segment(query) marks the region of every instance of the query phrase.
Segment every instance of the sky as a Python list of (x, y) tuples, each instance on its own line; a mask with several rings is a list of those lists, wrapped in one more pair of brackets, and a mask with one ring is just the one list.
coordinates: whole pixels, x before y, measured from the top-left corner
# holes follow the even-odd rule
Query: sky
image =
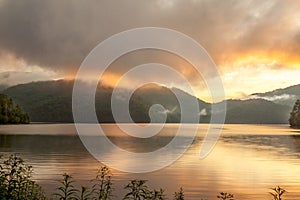
[[(223, 0), (129, 0), (125, 1), (107, 0), (43, 0), (0, 0), (0, 85), (12, 85), (41, 80), (72, 79), (85, 58), (94, 47), (104, 40), (117, 33), (134, 28), (145, 27), (162, 27), (176, 30), (185, 34), (192, 38), (202, 45), (216, 64), (220, 73), (224, 86), (227, 98), (242, 98), (255, 92), (264, 92), (293, 85), (300, 84), (300, 0)], [(137, 65), (154, 61), (171, 66), (185, 76), (194, 87), (194, 91), (199, 98), (210, 101), (209, 93), (201, 76), (197, 75), (193, 67), (183, 59), (169, 53), (156, 50), (142, 50), (122, 56), (113, 63), (103, 78), (103, 82), (113, 85), (120, 76), (133, 67)], [(167, 86), (180, 88), (182, 84), (179, 80), (169, 77)], [(128, 80), (128, 85), (136, 84), (136, 80)], [(166, 80), (166, 75), (160, 75), (161, 80)], [(158, 76), (154, 72), (152, 76)]]

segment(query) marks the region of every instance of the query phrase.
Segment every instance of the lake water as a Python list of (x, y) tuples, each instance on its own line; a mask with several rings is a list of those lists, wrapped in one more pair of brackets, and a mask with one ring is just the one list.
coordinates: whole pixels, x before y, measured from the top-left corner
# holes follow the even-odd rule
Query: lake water
[[(300, 130), (291, 129), (286, 125), (225, 125), (218, 143), (210, 154), (204, 159), (198, 159), (203, 136), (210, 125), (204, 124), (199, 124), (198, 134), (193, 143), (183, 156), (171, 165), (155, 172), (138, 174), (126, 173), (115, 170), (112, 170), (115, 189), (115, 199), (121, 199), (125, 192), (122, 188), (130, 179), (148, 179), (148, 186), (152, 188), (164, 188), (169, 199), (178, 188), (183, 187), (186, 199), (197, 200), (202, 198), (215, 199), (217, 194), (223, 191), (235, 194), (236, 199), (271, 199), (269, 188), (279, 185), (287, 190), (286, 199), (292, 200), (300, 199)], [(28, 125), (10, 125), (0, 126), (0, 154), (8, 155), (15, 152), (34, 168), (34, 177), (49, 195), (58, 184), (55, 180), (61, 179), (61, 174), (68, 173), (74, 177), (78, 185), (90, 185), (90, 180), (94, 178), (97, 170), (101, 163), (91, 156), (85, 148), (78, 137), (73, 124), (32, 124)], [(111, 141), (124, 149), (135, 152), (145, 152), (152, 151), (169, 143), (179, 125), (173, 124), (165, 125), (161, 135), (150, 139), (136, 139), (122, 135), (116, 125), (108, 124), (102, 126), (110, 137)], [(136, 163), (123, 159), (111, 152), (110, 159), (116, 160), (125, 165), (133, 165)], [(195, 125), (186, 125), (187, 135), (190, 127)], [(165, 159), (163, 155), (158, 159)]]

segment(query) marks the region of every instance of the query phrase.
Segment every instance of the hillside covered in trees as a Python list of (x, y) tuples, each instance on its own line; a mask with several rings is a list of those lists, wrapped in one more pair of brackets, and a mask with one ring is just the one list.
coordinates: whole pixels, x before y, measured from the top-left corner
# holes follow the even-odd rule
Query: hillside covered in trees
[[(31, 121), (36, 122), (73, 123), (72, 106), (72, 97), (73, 81), (66, 81), (60, 80), (58, 81), (54, 81), (36, 82), (15, 86), (7, 89), (3, 92), (14, 100), (18, 104), (29, 114)], [(188, 100), (194, 97), (178, 89), (171, 92), (172, 89), (157, 85), (147, 86), (149, 87), (140, 88), (135, 92), (130, 100), (130, 115), (135, 122), (146, 123), (150, 122), (148, 111), (152, 105), (158, 103), (164, 106), (168, 111), (167, 122), (173, 123), (180, 122), (180, 106), (173, 92)], [(95, 98), (95, 107), (99, 122), (104, 123), (115, 123), (111, 108), (111, 99), (113, 88), (100, 85), (98, 86)], [(198, 99), (200, 110), (205, 109), (209, 112), (210, 108), (209, 104)], [(201, 116), (201, 122), (209, 122), (210, 117), (208, 112), (207, 116)], [(123, 90), (117, 97), (122, 97), (127, 90)], [(120, 122), (127, 122), (125, 119)]]
[(0, 124), (21, 124), (28, 123), (30, 122), (28, 114), (23, 111), (20, 106), (13, 103), (12, 99), (8, 98), (6, 95), (0, 94)]
[[(73, 81), (57, 80), (59, 81), (53, 81), (35, 82), (14, 86), (7, 89), (2, 92), (14, 100), (14, 102), (21, 106), (33, 122), (73, 123), (72, 108), (72, 97)], [(262, 94), (255, 94), (244, 100), (227, 100), (227, 106), (226, 119), (225, 123), (254, 124), (284, 124), (288, 123), (290, 113), (295, 100), (299, 98), (300, 85), (299, 85)], [(155, 104), (161, 104), (166, 110), (168, 123), (179, 123), (181, 118), (180, 106), (176, 96), (180, 96), (185, 102), (197, 98), (177, 88), (169, 88), (162, 86), (153, 84), (140, 88), (135, 91), (130, 100), (129, 106), (130, 114), (134, 122), (147, 123), (150, 121), (149, 114), (149, 108)], [(104, 123), (114, 123), (114, 119), (111, 109), (111, 97), (113, 89), (103, 85), (99, 85), (96, 92), (95, 99), (95, 107), (99, 122)], [(211, 104), (203, 101), (201, 99), (197, 99), (199, 106), (200, 123), (209, 123), (211, 115)], [(128, 91), (124, 90), (117, 95), (119, 101), (122, 101), (124, 94)], [(127, 122), (125, 119), (121, 122)]]

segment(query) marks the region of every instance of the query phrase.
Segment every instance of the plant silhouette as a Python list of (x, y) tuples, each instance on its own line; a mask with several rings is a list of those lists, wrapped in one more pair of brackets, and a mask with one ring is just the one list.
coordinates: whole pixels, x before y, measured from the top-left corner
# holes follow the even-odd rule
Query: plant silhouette
[(99, 169), (96, 177), (97, 178), (92, 181), (96, 182), (93, 186), (93, 188), (92, 193), (96, 193), (97, 198), (95, 199), (102, 200), (106, 200), (111, 198), (113, 189), (112, 187), (113, 183), (111, 179), (112, 174), (108, 168), (109, 167), (104, 166)]
[(278, 187), (272, 188), (270, 189), (274, 191), (269, 193), (274, 197), (272, 198), (275, 200), (283, 200), (282, 197), (285, 192), (286, 194), (286, 190), (280, 187), (280, 186), (276, 186)]
[(174, 194), (174, 200), (184, 200), (184, 192), (182, 186), (177, 193), (176, 191)]
[(67, 174), (63, 174), (63, 179), (62, 181), (58, 181), (63, 185), (55, 189), (58, 191), (52, 195), (57, 196), (59, 200), (72, 200), (77, 199), (76, 192), (77, 194), (78, 190), (74, 188), (73, 182), (74, 183), (72, 176), (71, 176)]
[(41, 188), (35, 181), (31, 180), (31, 175), (33, 171), (31, 166), (25, 164), (24, 160), (19, 157), (15, 155), (11, 155), (7, 160), (2, 160), (0, 167), (1, 172), (0, 173), (0, 195), (1, 199), (17, 200), (26, 199), (30, 200), (37, 199), (46, 199), (46, 198)]
[(129, 190), (127, 194), (125, 195), (123, 199), (126, 200), (142, 200), (149, 199), (151, 193), (147, 186), (145, 185), (146, 181), (147, 180), (133, 180), (125, 186), (124, 189)]
[(230, 193), (224, 192), (220, 192), (220, 193), (221, 194), (216, 197), (223, 200), (234, 200), (234, 195)]

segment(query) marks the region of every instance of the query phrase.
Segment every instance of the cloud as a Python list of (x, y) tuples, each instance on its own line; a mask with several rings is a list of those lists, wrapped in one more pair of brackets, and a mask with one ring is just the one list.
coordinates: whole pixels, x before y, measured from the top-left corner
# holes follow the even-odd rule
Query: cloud
[(177, 106), (176, 106), (170, 110), (169, 109), (165, 109), (165, 113), (167, 114), (171, 114), (175, 112), (177, 110)]
[[(76, 70), (90, 50), (100, 42), (111, 35), (123, 30), (142, 25), (137, 20), (136, 16), (143, 21), (143, 15), (147, 15), (145, 9), (147, 6), (147, 0), (140, 4), (140, 1), (130, 1), (126, 2), (122, 1), (102, 1), (94, 0), (86, 1), (74, 0), (70, 1), (66, 0), (56, 0), (52, 1), (47, 0), (42, 2), (38, 0), (26, 0), (22, 1), (14, 0), (3, 0), (0, 6), (0, 36), (1, 50), (5, 52), (11, 52), (27, 61), (30, 64), (34, 64), (50, 68), (57, 71), (63, 71), (69, 73)], [(143, 14), (139, 12), (143, 10)]]
[(34, 81), (43, 81), (51, 79), (55, 79), (55, 75), (53, 73), (52, 75), (46, 72), (22, 72), (14, 71), (10, 71), (8, 72), (4, 72), (0, 73), (0, 85), (7, 87), (12, 86), (18, 84), (26, 83)]
[(152, 26), (159, 26), (176, 29), (190, 35), (202, 44), (219, 64), (229, 61), (237, 55), (252, 53), (256, 51), (279, 52), (286, 51), (299, 59), (299, 31), (300, 25), (298, 20), (300, 15), (298, 11), (300, 7), (300, 2), (291, 0), (284, 1), (268, 0), (261, 2), (260, 0), (244, 1), (229, 0), (225, 1), (214, 0), (182, 1), (161, 0), (149, 1), (144, 0), (114, 1), (94, 0), (86, 1), (74, 0), (70, 1), (66, 0), (41, 1), (37, 0), (2, 0), (0, 7), (0, 36), (1, 50), (11, 52), (30, 63), (69, 73), (75, 71), (88, 53), (97, 44), (113, 34), (135, 27)]
[(242, 100), (257, 99), (262, 99), (270, 101), (277, 101), (292, 100), (296, 100), (297, 98), (297, 96), (295, 95), (285, 94), (280, 95), (266, 96), (252, 95), (250, 96), (242, 99)]
[[(38, 66), (39, 73), (48, 73), (55, 72), (57, 77), (74, 75), (83, 60), (92, 49), (102, 41), (114, 34), (133, 28), (149, 26), (154, 26), (170, 28), (184, 33), (198, 41), (208, 52), (216, 63), (223, 74), (227, 74), (231, 72), (237, 72), (241, 69), (257, 71), (256, 69), (273, 69), (278, 71), (289, 69), (298, 70), (300, 65), (300, 1), (292, 0), (252, 0), (248, 1), (232, 0), (221, 1), (217, 0), (188, 0), (184, 1), (174, 0), (134, 0), (122, 1), (90, 0), (86, 1), (76, 0), (47, 0), (43, 1), (37, 0), (0, 0), (0, 72), (9, 71), (28, 71), (23, 69), (32, 66)], [(196, 89), (203, 91), (202, 79), (189, 64), (172, 55), (146, 50), (125, 55), (114, 63), (109, 71), (110, 77), (117, 77), (136, 64), (140, 64), (155, 60), (174, 67), (188, 78), (192, 83), (200, 84)], [(12, 63), (14, 58), (17, 62), (22, 61), (23, 65), (9, 69), (7, 62)], [(270, 82), (266, 87), (271, 88), (277, 87)], [(172, 84), (176, 86), (181, 85), (174, 80)], [(11, 59), (7, 59), (7, 55), (11, 55)], [(32, 68), (31, 72), (38, 68)], [(232, 82), (228, 82), (231, 88)], [(243, 79), (248, 80), (250, 76)], [(160, 75), (163, 80), (164, 75)], [(250, 80), (251, 83), (256, 81)]]
[(199, 112), (199, 116), (207, 116), (207, 112), (205, 108), (203, 109)]

